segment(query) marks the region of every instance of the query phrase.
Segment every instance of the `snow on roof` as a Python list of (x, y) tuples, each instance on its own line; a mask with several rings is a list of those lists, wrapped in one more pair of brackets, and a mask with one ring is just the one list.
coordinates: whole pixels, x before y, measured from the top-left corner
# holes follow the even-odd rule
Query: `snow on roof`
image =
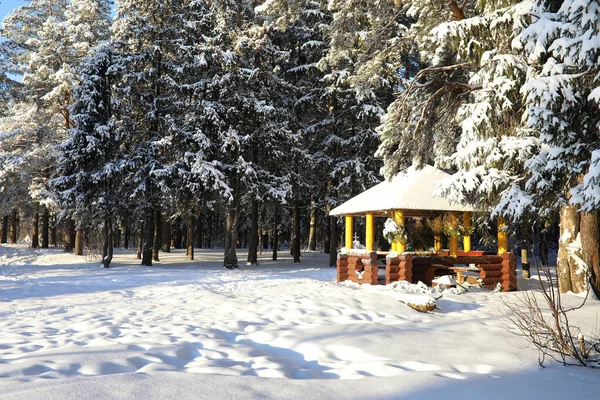
[(334, 216), (363, 214), (367, 212), (380, 213), (392, 210), (452, 211), (464, 212), (476, 210), (472, 207), (459, 204), (452, 204), (444, 197), (433, 197), (435, 183), (450, 177), (451, 175), (432, 166), (426, 165), (421, 169), (417, 169), (413, 166), (404, 171), (399, 173), (390, 181), (384, 181), (345, 202), (331, 211), (330, 215)]

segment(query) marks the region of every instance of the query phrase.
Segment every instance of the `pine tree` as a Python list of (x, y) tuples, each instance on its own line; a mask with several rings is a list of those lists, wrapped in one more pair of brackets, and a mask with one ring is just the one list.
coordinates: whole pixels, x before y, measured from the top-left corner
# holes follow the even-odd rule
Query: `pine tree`
[(127, 144), (127, 160), (134, 166), (128, 178), (134, 183), (133, 195), (136, 201), (135, 209), (140, 212), (145, 230), (143, 237), (142, 265), (151, 266), (153, 255), (156, 213), (160, 212), (160, 207), (163, 197), (161, 191), (161, 177), (154, 172), (163, 170), (164, 162), (160, 148), (161, 142), (167, 134), (169, 123), (169, 117), (172, 107), (168, 81), (173, 70), (177, 68), (172, 61), (173, 48), (172, 42), (177, 33), (178, 26), (171, 21), (180, 9), (173, 1), (168, 7), (157, 1), (148, 1), (140, 2), (129, 0), (117, 1), (117, 13), (113, 25), (113, 40), (117, 51), (122, 54), (124, 74), (121, 79), (118, 96), (126, 110), (122, 125), (129, 133), (129, 140)]
[[(20, 97), (12, 99), (15, 104), (19, 101), (24, 103), (18, 108), (30, 110), (26, 114), (30, 120), (20, 122), (31, 127), (31, 129), (14, 131), (14, 135), (18, 135), (29, 147), (20, 149), (21, 157), (22, 176), (28, 176), (30, 181), (23, 180), (23, 185), (30, 186), (29, 193), (49, 193), (47, 189), (39, 190), (39, 182), (46, 182), (54, 172), (55, 156), (54, 145), (62, 142), (66, 137), (66, 131), (72, 127), (70, 111), (72, 88), (75, 83), (75, 68), (95, 41), (107, 38), (107, 30), (109, 13), (89, 15), (90, 7), (77, 7), (82, 4), (102, 4), (109, 9), (110, 5), (104, 1), (74, 2), (69, 3), (63, 0), (38, 0), (17, 8), (3, 20), (2, 34), (7, 40), (2, 46), (2, 58), (10, 67), (10, 71), (24, 74)], [(79, 24), (86, 19), (84, 38), (74, 33), (74, 24)], [(38, 210), (41, 199), (32, 197), (33, 209)], [(87, 43), (84, 50), (76, 46), (83, 41)], [(33, 229), (37, 230), (37, 219), (34, 215)], [(96, 31), (97, 37), (90, 34)], [(85, 17), (77, 13), (86, 13)], [(30, 162), (32, 158), (39, 162)], [(42, 228), (47, 229), (47, 223)]]
[(70, 110), (75, 127), (68, 131), (69, 139), (60, 146), (60, 157), (58, 161), (58, 170), (59, 176), (52, 181), (60, 204), (63, 208), (71, 210), (74, 217), (82, 226), (102, 225), (104, 242), (102, 263), (107, 269), (112, 261), (115, 224), (114, 217), (122, 206), (121, 201), (128, 196), (124, 179), (129, 166), (121, 153), (122, 136), (127, 132), (118, 129), (117, 120), (119, 105), (114, 98), (115, 84), (118, 80), (118, 61), (109, 46), (100, 48), (84, 61), (80, 68), (79, 84), (74, 91), (74, 102)]
[[(526, 165), (529, 176), (526, 187), (540, 211), (555, 209), (560, 206), (561, 233), (559, 243), (558, 267), (560, 288), (562, 292), (571, 290), (577, 293), (587, 290), (588, 275), (595, 290), (600, 294), (600, 266), (597, 210), (600, 205), (598, 160), (600, 152), (600, 120), (598, 112), (600, 101), (600, 6), (597, 1), (580, 1), (567, 0), (559, 2), (539, 2), (532, 11), (532, 22), (521, 35), (520, 42), (528, 57), (527, 80), (522, 89), (525, 100), (526, 110), (524, 118), (528, 126), (540, 132), (541, 145), (538, 152)], [(587, 267), (577, 261), (583, 260)]]

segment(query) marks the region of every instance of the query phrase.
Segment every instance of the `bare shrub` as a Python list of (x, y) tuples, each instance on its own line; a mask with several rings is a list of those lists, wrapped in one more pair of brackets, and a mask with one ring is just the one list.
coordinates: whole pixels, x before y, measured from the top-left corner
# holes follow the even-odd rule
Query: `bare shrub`
[(600, 338), (597, 333), (591, 337), (586, 337), (579, 327), (569, 322), (569, 315), (575, 311), (583, 307), (588, 299), (591, 290), (587, 290), (587, 294), (577, 306), (571, 307), (564, 305), (557, 287), (557, 281), (553, 278), (550, 268), (546, 265), (540, 266), (535, 257), (531, 257), (540, 278), (540, 289), (522, 292), (514, 296), (502, 298), (503, 303), (509, 310), (508, 319), (528, 341), (532, 343), (539, 351), (539, 364), (543, 367), (547, 357), (566, 365), (575, 365), (600, 368)]

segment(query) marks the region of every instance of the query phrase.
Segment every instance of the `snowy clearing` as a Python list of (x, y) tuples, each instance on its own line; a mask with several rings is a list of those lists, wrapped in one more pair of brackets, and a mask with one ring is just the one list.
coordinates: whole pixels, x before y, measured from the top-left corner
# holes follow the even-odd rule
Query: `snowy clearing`
[[(592, 395), (600, 391), (600, 371), (554, 365), (542, 370), (537, 364), (537, 354), (523, 339), (508, 332), (508, 322), (501, 318), (503, 308), (500, 298), (518, 295), (514, 293), (472, 292), (456, 295), (446, 293), (436, 303), (441, 310), (428, 314), (420, 313), (399, 302), (400, 293), (391, 288), (336, 284), (334, 268), (327, 267), (328, 254), (304, 253), (302, 265), (293, 264), (288, 256), (277, 262), (269, 261), (270, 254), (261, 255), (260, 265), (232, 270), (222, 268), (222, 250), (196, 252), (200, 261), (188, 262), (183, 251), (161, 254), (162, 262), (153, 267), (139, 267), (133, 253), (118, 253), (112, 269), (99, 268), (99, 263), (56, 250), (37, 250), (1, 245), (0, 250), (0, 388), (3, 399), (128, 398), (160, 399), (165, 398), (439, 398), (558, 398)], [(577, 318), (592, 332), (598, 324), (599, 302), (592, 302), (581, 311)]]

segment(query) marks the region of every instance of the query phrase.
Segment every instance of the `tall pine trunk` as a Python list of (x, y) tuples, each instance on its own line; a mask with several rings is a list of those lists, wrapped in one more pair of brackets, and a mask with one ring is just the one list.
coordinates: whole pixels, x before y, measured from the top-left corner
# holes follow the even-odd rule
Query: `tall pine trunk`
[(170, 253), (171, 241), (172, 232), (171, 231), (172, 227), (170, 222), (167, 220), (163, 222), (162, 239), (162, 251), (168, 253)]
[(144, 225), (143, 220), (140, 224), (139, 229), (139, 233), (138, 240), (139, 238), (138, 244), (136, 258), (140, 260), (142, 259), (143, 244), (144, 238), (144, 234), (145, 230), (144, 229)]
[(31, 247), (35, 249), (39, 247), (39, 206), (40, 205), (36, 204), (33, 216), (32, 223), (31, 237), (32, 241), (31, 243)]
[(248, 265), (257, 265), (258, 233), (258, 201), (253, 198), (251, 206), (251, 223), (250, 238), (247, 261)]
[(196, 224), (195, 229), (196, 227), (195, 246), (198, 248), (203, 248), (203, 232), (204, 230), (202, 214), (199, 212), (196, 219)]
[(129, 248), (130, 237), (131, 235), (130, 227), (128, 221), (125, 221), (122, 226), (122, 228), (124, 236), (123, 245), (126, 250)]
[[(580, 233), (582, 249), (582, 258), (587, 265), (589, 270), (590, 283), (596, 295), (600, 294), (600, 262), (599, 251), (600, 245), (598, 217), (598, 212), (582, 212), (580, 215)], [(584, 286), (581, 291), (585, 290), (587, 288)]]
[(64, 224), (64, 251), (68, 253), (73, 252), (74, 246), (73, 236), (72, 232), (74, 231), (74, 224), (73, 220), (69, 217), (67, 217)]
[(74, 254), (82, 257), (83, 253), (84, 234), (84, 230), (77, 230), (75, 234), (75, 243)]
[(317, 211), (315, 206), (315, 202), (316, 201), (312, 200), (312, 205), (310, 213), (310, 218), (309, 241), (309, 250), (314, 251), (316, 251), (317, 241), (316, 219), (317, 215)]
[(337, 259), (337, 241), (338, 237), (337, 228), (337, 217), (331, 216), (327, 218), (331, 219), (330, 220), (330, 238), (329, 261), (329, 266), (335, 266)]
[(56, 216), (52, 216), (52, 223), (50, 229), (50, 238), (51, 244), (55, 249), (58, 245), (58, 241), (57, 224)]
[(574, 291), (574, 287), (580, 287), (580, 282), (573, 282), (573, 278), (577, 279), (577, 275), (572, 273), (577, 267), (577, 261), (572, 257), (572, 253), (577, 236), (579, 232), (579, 215), (575, 206), (563, 206), (560, 212), (560, 232), (559, 247), (557, 261), (557, 270), (559, 287), (560, 293), (565, 293), (569, 291)]
[(188, 216), (187, 231), (187, 236), (186, 234), (187, 242), (187, 255), (189, 260), (194, 260), (194, 226), (195, 222), (193, 213), (190, 213), (189, 218)]
[(44, 205), (42, 212), (42, 232), (41, 234), (42, 238), (42, 242), (41, 247), (44, 248), (48, 248), (49, 246), (49, 231), (50, 229), (49, 224), (50, 220), (50, 216), (48, 208)]
[(103, 263), (104, 268), (109, 268), (112, 260), (114, 252), (113, 248), (114, 236), (114, 231), (112, 221), (110, 217), (105, 219), (104, 235), (103, 254), (102, 265)]
[(326, 214), (323, 221), (324, 222), (323, 233), (323, 252), (327, 254), (331, 253), (330, 252), (330, 234), (331, 226), (330, 228), (331, 219), (329, 215), (330, 207), (331, 206), (327, 205), (325, 210)]
[(275, 262), (277, 259), (278, 255), (277, 253), (279, 248), (279, 244), (278, 213), (278, 206), (276, 203), (274, 206), (273, 228), (273, 237), (272, 254), (272, 258)]
[(213, 235), (216, 235), (216, 230), (214, 229), (213, 218), (213, 213), (209, 213), (206, 220), (207, 224), (207, 228), (208, 230), (205, 239), (205, 245), (207, 249), (211, 249), (212, 247), (212, 239)]
[(300, 248), (301, 244), (300, 231), (300, 213), (299, 208), (296, 203), (293, 208), (293, 258), (295, 263), (300, 261), (300, 255), (301, 253)]
[(120, 228), (117, 228), (116, 231), (113, 227), (113, 235), (112, 235), (114, 239), (114, 248), (120, 248), (121, 242), (121, 232), (122, 232)]
[(153, 253), (153, 261), (160, 261), (159, 256), (159, 250), (162, 244), (162, 222), (161, 211), (158, 207), (155, 212), (154, 221), (154, 230)]
[(177, 217), (175, 224), (175, 232), (173, 246), (176, 249), (181, 249), (182, 247), (183, 233), (181, 226), (181, 217)]
[(7, 243), (8, 239), (9, 221), (9, 216), (5, 214), (2, 218), (2, 228), (0, 234), (0, 243)]
[(18, 210), (14, 208), (11, 212), (10, 223), (10, 239), (9, 237), (10, 244), (16, 244), (18, 239), (18, 225), (19, 221)]
[(238, 268), (238, 262), (236, 250), (237, 240), (237, 222), (238, 218), (237, 213), (237, 206), (236, 208), (237, 201), (234, 200), (228, 207), (225, 226), (224, 255), (224, 266), (228, 268)]
[(141, 265), (148, 266), (152, 266), (153, 245), (154, 239), (154, 208), (150, 208), (146, 211), (145, 230), (143, 240), (142, 254), (142, 258)]

